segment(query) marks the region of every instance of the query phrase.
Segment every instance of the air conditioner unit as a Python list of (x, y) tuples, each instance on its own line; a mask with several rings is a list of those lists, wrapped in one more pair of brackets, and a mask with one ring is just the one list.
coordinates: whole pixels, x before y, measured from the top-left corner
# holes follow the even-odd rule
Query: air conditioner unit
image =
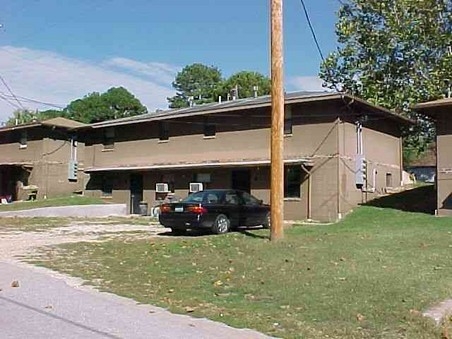
[(155, 191), (158, 193), (168, 193), (169, 191), (168, 184), (166, 183), (156, 183), (156, 186)]
[(189, 192), (191, 193), (201, 191), (203, 190), (203, 183), (199, 183), (193, 182), (189, 184)]

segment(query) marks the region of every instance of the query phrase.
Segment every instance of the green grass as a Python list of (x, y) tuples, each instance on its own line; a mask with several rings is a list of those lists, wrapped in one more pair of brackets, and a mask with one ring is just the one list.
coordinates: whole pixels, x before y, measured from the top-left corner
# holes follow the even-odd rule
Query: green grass
[(268, 231), (261, 230), (217, 236), (152, 238), (148, 240), (68, 244), (35, 259), (35, 263), (82, 278), (104, 290), (135, 299), (140, 302), (160, 305), (174, 311), (218, 320), (237, 327), (249, 327), (276, 336), (288, 338), (438, 338), (441, 331), (429, 320), (422, 317), (419, 312), (440, 301), (452, 297), (452, 220), (416, 213), (362, 206), (337, 225), (298, 226), (287, 230), (284, 241), (272, 243), (267, 240)]
[(72, 196), (68, 197), (64, 197), (45, 199), (40, 200), (28, 201), (14, 202), (10, 204), (0, 204), (0, 212), (5, 211), (13, 211), (29, 209), (45, 207), (63, 206), (78, 205), (101, 204), (105, 203), (102, 199), (98, 198), (81, 196)]

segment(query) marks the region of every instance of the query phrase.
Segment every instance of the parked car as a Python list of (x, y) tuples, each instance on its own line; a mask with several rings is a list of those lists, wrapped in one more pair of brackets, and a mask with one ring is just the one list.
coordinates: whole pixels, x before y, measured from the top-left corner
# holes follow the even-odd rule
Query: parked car
[(246, 192), (238, 190), (228, 189), (210, 189), (193, 193), (184, 199), (178, 202), (167, 203), (160, 206), (159, 222), (164, 226), (171, 228), (173, 233), (178, 234), (183, 233), (188, 229), (210, 229), (213, 233), (218, 234), (226, 233), (231, 229), (240, 226), (256, 226), (261, 225), (265, 228), (270, 228), (270, 206)]

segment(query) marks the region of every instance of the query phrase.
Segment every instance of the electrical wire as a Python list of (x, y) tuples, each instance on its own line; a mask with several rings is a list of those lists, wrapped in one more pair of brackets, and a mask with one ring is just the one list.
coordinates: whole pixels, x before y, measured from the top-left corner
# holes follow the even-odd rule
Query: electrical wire
[(16, 96), (11, 89), (2, 76), (0, 74), (0, 79), (1, 81), (11, 94), (13, 98), (14, 98), (21, 108), (25, 110), (25, 108), (19, 100), (18, 100)]
[(325, 62), (325, 58), (324, 57), (317, 38), (312, 24), (307, 9), (305, 5), (304, 0), (300, 0), (306, 19), (313, 38), (318, 51), (321, 58), (323, 62)]
[[(56, 108), (60, 109), (64, 109), (64, 106), (59, 105), (57, 104), (41, 101), (34, 99), (33, 99), (18, 95), (16, 95), (17, 98), (21, 99), (23, 99), (19, 101), (25, 102), (29, 102), (41, 104), (47, 106)], [(0, 91), (0, 95), (2, 95), (5, 97), (9, 97), (11, 98), (13, 96), (10, 96)]]

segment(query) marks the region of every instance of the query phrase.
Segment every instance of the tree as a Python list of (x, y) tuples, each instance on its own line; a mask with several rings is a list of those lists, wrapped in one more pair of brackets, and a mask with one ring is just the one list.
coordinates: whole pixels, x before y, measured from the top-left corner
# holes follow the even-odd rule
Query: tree
[(88, 94), (83, 98), (72, 101), (64, 110), (68, 118), (85, 123), (89, 123), (98, 122), (126, 117), (147, 113), (146, 107), (141, 104), (139, 100), (135, 97), (123, 87), (116, 88), (111, 88), (106, 92), (102, 94), (95, 92)]
[(340, 89), (346, 92), (362, 97), (371, 102), (393, 110), (416, 120), (420, 123), (410, 130), (405, 141), (406, 150), (421, 153), (432, 139), (433, 131), (431, 123), (411, 110), (415, 103), (442, 98), (452, 87), (452, 52), (450, 47), (452, 39), (452, 3), (448, 0), (344, 0), (338, 14), (338, 21), (336, 25), (336, 32), (340, 46), (337, 51), (329, 55), (321, 67), (320, 76), (330, 88)]
[(193, 103), (198, 104), (206, 103), (215, 101), (222, 80), (222, 76), (220, 70), (213, 66), (208, 66), (198, 63), (194, 63), (194, 64), (186, 66), (179, 72), (178, 72), (172, 85), (177, 91), (176, 95), (167, 99), (169, 103), (170, 108), (175, 108), (188, 107), (191, 99)]
[(63, 110), (48, 110), (39, 112), (35, 112), (28, 110), (16, 110), (11, 118), (7, 121), (7, 125), (13, 125), (17, 123), (27, 123), (35, 120), (40, 121), (51, 119), (57, 117), (62, 117), (86, 123), (92, 123), (137, 115), (147, 113), (147, 108), (141, 104), (141, 102), (126, 89), (122, 87), (112, 87), (106, 92), (101, 94), (97, 92), (91, 93), (80, 99), (77, 99), (68, 104)]
[(271, 84), (269, 78), (257, 72), (247, 71), (242, 71), (232, 75), (226, 80), (222, 83), (221, 88), (221, 95), (225, 100), (229, 93), (236, 88), (238, 93), (234, 94), (239, 98), (244, 98), (253, 97), (255, 93), (259, 96), (269, 94), (271, 89)]
[(39, 116), (38, 112), (35, 112), (31, 110), (25, 109), (18, 109), (13, 112), (13, 113), (11, 117), (6, 121), (6, 126), (13, 126), (19, 124), (23, 124), (32, 123), (33, 121), (37, 121)]

